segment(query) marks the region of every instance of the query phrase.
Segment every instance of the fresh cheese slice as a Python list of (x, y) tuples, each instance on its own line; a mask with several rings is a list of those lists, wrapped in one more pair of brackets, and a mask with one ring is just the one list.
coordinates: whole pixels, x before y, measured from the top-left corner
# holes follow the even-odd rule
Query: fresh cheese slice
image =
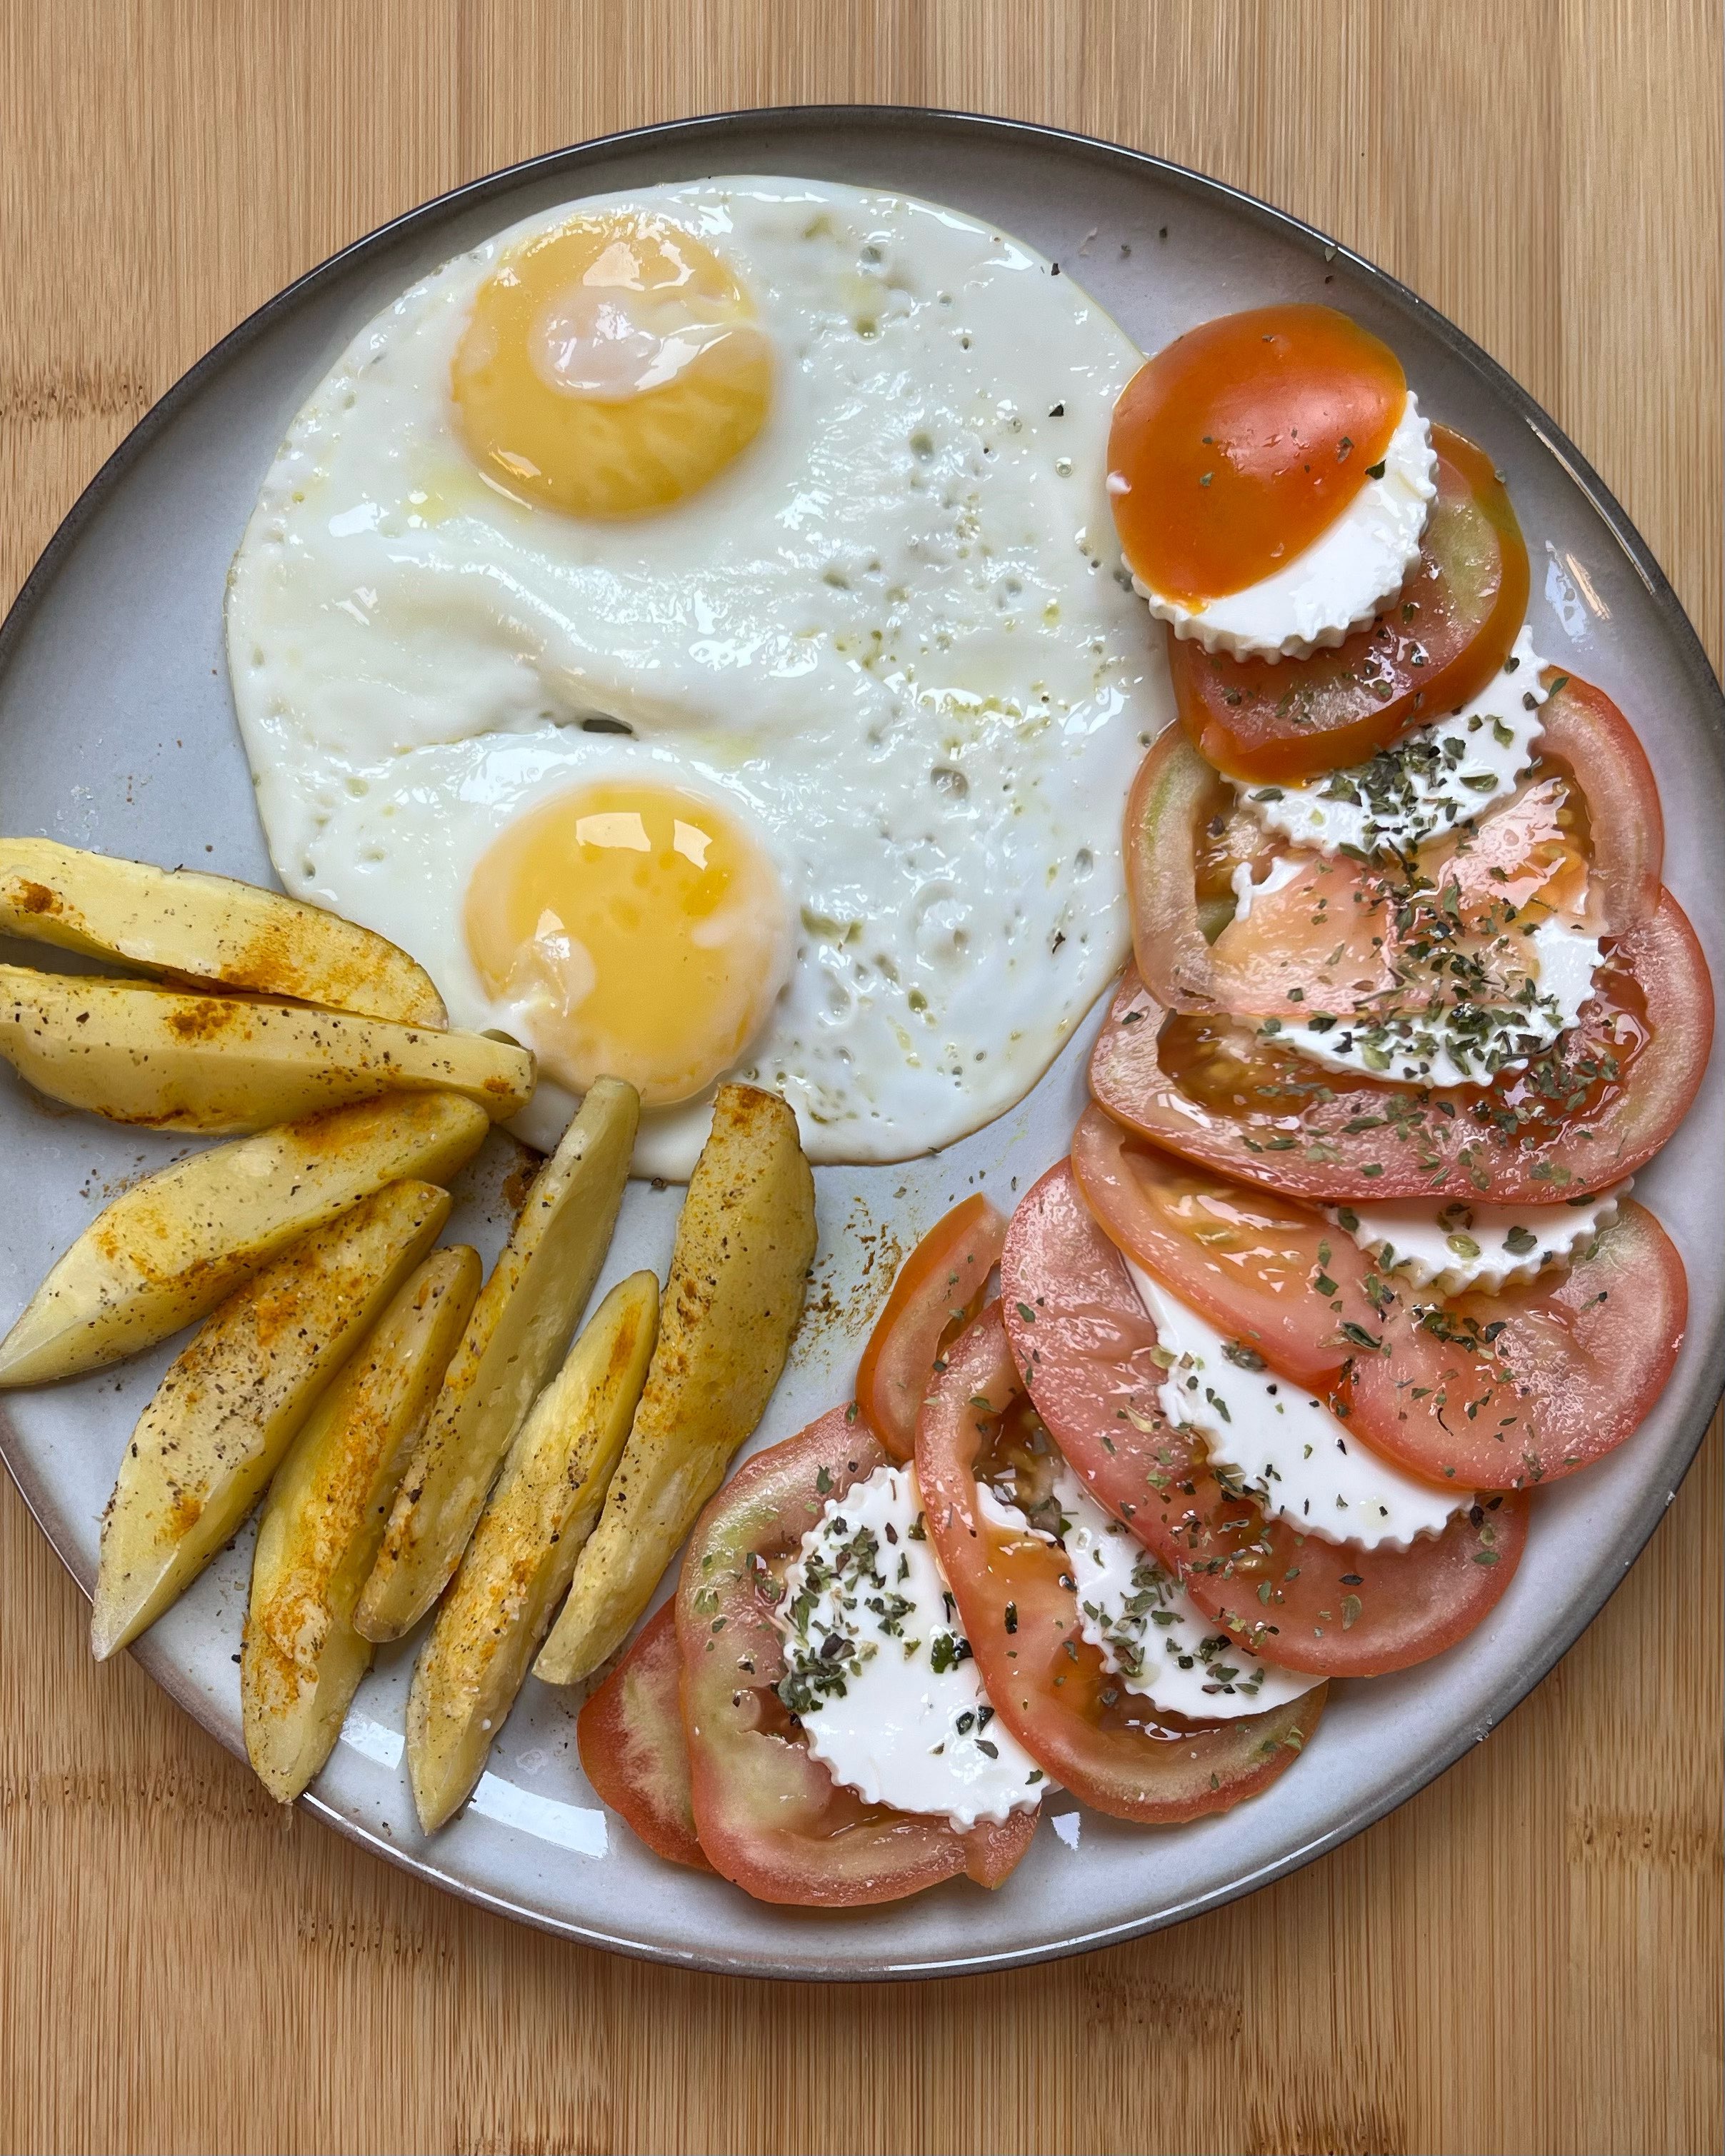
[(800, 1718), (809, 1749), (840, 1784), (903, 1811), (944, 1816), (960, 1831), (1036, 1806), (1053, 1785), (1034, 1760), (994, 1717), (928, 1537), (913, 1467), (887, 1465), (829, 1502), (788, 1569), (776, 1620), (784, 1640), (787, 1672), (778, 1688), (783, 1703)]
[(1414, 1286), (1453, 1296), (1472, 1289), (1493, 1293), (1511, 1284), (1531, 1281), (1546, 1269), (1568, 1261), (1616, 1220), (1620, 1203), (1633, 1187), (1632, 1178), (1579, 1203), (1517, 1207), (1432, 1199), (1326, 1209), (1328, 1217), (1384, 1268), (1400, 1273)]
[(1440, 1534), (1451, 1515), (1473, 1503), (1473, 1494), (1418, 1481), (1371, 1450), (1327, 1406), (1268, 1369), (1253, 1348), (1224, 1335), (1128, 1259), (1127, 1266), (1163, 1349), (1175, 1358), (1158, 1396), (1169, 1420), (1202, 1435), (1212, 1467), (1257, 1500), (1268, 1512), (1327, 1541), (1405, 1549), (1418, 1536)]
[(1267, 829), (1300, 847), (1331, 854), (1345, 848), (1369, 855), (1385, 850), (1403, 855), (1481, 814), (1512, 793), (1533, 763), (1544, 726), (1538, 711), (1549, 697), (1540, 680), (1546, 664), (1534, 651), (1529, 630), (1524, 624), (1503, 667), (1476, 698), (1449, 717), (1409, 733), (1366, 762), (1300, 784), (1260, 786), (1240, 782), (1237, 792)]
[(1260, 1661), (1198, 1609), (1173, 1575), (1092, 1496), (1064, 1460), (1053, 1487), (1061, 1517), (1060, 1540), (1076, 1584), (1082, 1634), (1125, 1689), (1147, 1698), (1157, 1708), (1198, 1719), (1220, 1720), (1261, 1712), (1300, 1697), (1322, 1680), (1280, 1669)]

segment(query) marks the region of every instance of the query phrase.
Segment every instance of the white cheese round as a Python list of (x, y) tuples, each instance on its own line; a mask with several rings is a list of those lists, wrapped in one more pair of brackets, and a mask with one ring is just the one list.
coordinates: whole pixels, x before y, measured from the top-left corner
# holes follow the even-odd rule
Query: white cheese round
[(788, 1664), (779, 1697), (801, 1721), (809, 1749), (839, 1784), (903, 1811), (946, 1816), (960, 1830), (1034, 1807), (1055, 1784), (999, 1721), (988, 1700), (927, 1531), (913, 1468), (887, 1465), (829, 1502), (785, 1573), (785, 1591), (775, 1614)]
[(1163, 1349), (1175, 1358), (1158, 1396), (1169, 1420), (1201, 1433), (1212, 1468), (1258, 1501), (1266, 1512), (1327, 1541), (1405, 1549), (1416, 1537), (1440, 1533), (1452, 1513), (1473, 1503), (1473, 1493), (1434, 1486), (1404, 1473), (1353, 1435), (1329, 1408), (1268, 1369), (1254, 1349), (1223, 1334), (1129, 1260), (1128, 1267)]
[(1620, 1202), (1633, 1186), (1632, 1178), (1579, 1204), (1514, 1206), (1431, 1199), (1326, 1209), (1328, 1216), (1382, 1267), (1402, 1274), (1413, 1286), (1452, 1296), (1473, 1289), (1494, 1292), (1512, 1283), (1531, 1281), (1547, 1268), (1567, 1262), (1617, 1219)]
[[(1367, 1078), (1440, 1088), (1484, 1084), (1501, 1072), (1520, 1070), (1577, 1024), (1601, 961), (1600, 941), (1574, 923), (1554, 918), (1497, 939), (1486, 956), (1509, 961), (1497, 969), (1518, 979), (1501, 1003), (1473, 1002), (1456, 994), (1422, 1010), (1265, 1023), (1278, 1040), (1327, 1069), (1358, 1073)], [(1446, 994), (1441, 976), (1432, 985), (1440, 998)]]
[(1370, 855), (1384, 850), (1409, 855), (1427, 841), (1477, 817), (1512, 792), (1532, 765), (1543, 726), (1538, 712), (1549, 696), (1539, 680), (1546, 664), (1534, 651), (1529, 631), (1524, 624), (1503, 667), (1476, 698), (1442, 720), (1415, 730), (1365, 762), (1299, 785), (1260, 787), (1240, 782), (1238, 792), (1266, 829), (1300, 846), (1332, 854), (1344, 847)]
[(1082, 1634), (1126, 1690), (1140, 1694), (1160, 1709), (1200, 1719), (1224, 1720), (1269, 1710), (1311, 1691), (1322, 1679), (1276, 1668), (1259, 1660), (1199, 1610), (1174, 1575), (1092, 1497), (1064, 1461), (1054, 1487), (1062, 1516), (1060, 1540), (1075, 1582)]
[(1430, 429), (1410, 390), (1380, 466), (1327, 529), (1285, 567), (1241, 590), (1192, 607), (1158, 592), (1135, 575), (1133, 585), (1157, 616), (1172, 624), (1177, 636), (1237, 659), (1306, 657), (1368, 626), (1400, 587), (1419, 555), (1421, 538), (1435, 490), (1436, 456)]

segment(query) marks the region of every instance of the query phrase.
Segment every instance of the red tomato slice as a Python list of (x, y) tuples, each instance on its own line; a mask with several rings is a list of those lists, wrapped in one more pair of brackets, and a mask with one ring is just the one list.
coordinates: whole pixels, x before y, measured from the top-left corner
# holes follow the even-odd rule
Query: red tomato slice
[[(1194, 1458), (1189, 1435), (1164, 1421), (1158, 1392), (1166, 1377), (1155, 1326), (1134, 1287), (1122, 1256), (1094, 1219), (1067, 1160), (1061, 1161), (1030, 1188), (1014, 1214), (1002, 1261), (1002, 1312), (1013, 1360), (1059, 1450), (1107, 1511), (1137, 1529), (1137, 1513), (1146, 1507), (1145, 1461), (1189, 1471)], [(1179, 1568), (1182, 1554), (1172, 1542), (1149, 1540), (1163, 1562)]]
[(1075, 1132), (1071, 1168), (1086, 1202), (1113, 1244), (1225, 1334), (1252, 1346), (1276, 1373), (1330, 1402), (1355, 1437), (1427, 1479), (1466, 1488), (1509, 1488), (1567, 1474), (1617, 1447), (1638, 1429), (1674, 1368), (1687, 1312), (1682, 1262), (1653, 1215), (1630, 1201), (1565, 1272), (1500, 1291), (1443, 1298), (1382, 1274), (1350, 1236), (1307, 1208), (1204, 1173), (1132, 1137), (1094, 1107)]
[(1348, 1383), (1353, 1427), (1412, 1472), (1476, 1488), (1519, 1486), (1566, 1476), (1604, 1455), (1635, 1434), (1667, 1383), (1685, 1334), (1687, 1279), (1679, 1255), (1653, 1214), (1625, 1199), (1615, 1219), (1560, 1279), (1426, 1303), (1407, 1298), (1382, 1328), (1382, 1352), (1354, 1358)]
[(1303, 778), (1361, 762), (1409, 727), (1454, 711), (1479, 693), (1501, 669), (1526, 618), (1529, 580), (1527, 552), (1507, 493), (1483, 450), (1445, 428), (1434, 426), (1438, 486), (1417, 562), (1397, 596), (1372, 627), (1307, 659), (1237, 660), (1168, 634), (1169, 664), (1180, 721), (1207, 762), (1232, 775), (1263, 783)]
[(1026, 1748), (1071, 1794), (1104, 1813), (1146, 1824), (1173, 1824), (1224, 1810), (1266, 1787), (1291, 1763), (1317, 1725), (1325, 1701), (1322, 1686), (1280, 1708), (1220, 1725), (1183, 1724), (1155, 1717), (1148, 1702), (1118, 1686), (1081, 1633), (1074, 1587), (1064, 1553), (1050, 1543), (988, 1524), (978, 1502), (978, 1467), (1023, 1394), (997, 1304), (989, 1306), (952, 1346), (918, 1424), (916, 1470), (931, 1533), (991, 1704)]
[(1579, 1024), (1523, 1071), (1502, 1073), (1489, 1088), (1425, 1089), (1378, 1084), (1326, 1070), (1261, 1038), (1249, 1024), (1198, 1014), (1169, 1014), (1129, 969), (1092, 1053), (1089, 1077), (1094, 1098), (1117, 1121), (1158, 1145), (1227, 1174), (1321, 1204), (1430, 1195), (1507, 1203), (1551, 1203), (1604, 1188), (1642, 1167), (1667, 1141), (1691, 1106), (1709, 1055), (1714, 1003), (1705, 958), (1683, 912), (1666, 892), (1652, 916), (1616, 941)]
[(978, 1193), (958, 1204), (925, 1235), (902, 1265), (869, 1341), (857, 1377), (857, 1401), (870, 1426), (895, 1460), (908, 1460), (914, 1451), (916, 1420), (942, 1339), (977, 1312), (1004, 1241), (1007, 1224), (986, 1197)]
[(1527, 1500), (1521, 1494), (1490, 1497), (1434, 1538), (1418, 1539), (1405, 1551), (1331, 1543), (1267, 1517), (1251, 1502), (1226, 1495), (1206, 1470), (1192, 1433), (1166, 1423), (1158, 1404), (1155, 1330), (1132, 1286), (1123, 1260), (1090, 1212), (1067, 1163), (1061, 1163), (1028, 1193), (1014, 1215), (1002, 1264), (1005, 1318), (1015, 1359), (1057, 1446), (1102, 1503), (1165, 1563), (1178, 1568), (1195, 1603), (1265, 1660), (1322, 1676), (1376, 1676), (1409, 1666), (1443, 1651), (1477, 1625), (1504, 1593), (1525, 1547)]
[(712, 1870), (696, 1839), (691, 1792), (690, 1764), (681, 1715), (680, 1658), (674, 1602), (669, 1602), (650, 1620), (623, 1661), (582, 1707), (577, 1722), (577, 1742), (583, 1770), (602, 1801), (620, 1814), (640, 1840), (665, 1860), (703, 1871)]
[(1295, 302), (1216, 318), (1185, 333), (1148, 361), (1126, 387), (1115, 408), (1108, 449), (1111, 499), (1124, 555), (1130, 569), (1159, 593), (1191, 606), (1238, 591), (1274, 572), (1325, 532), (1367, 483), (1369, 469), (1384, 457), (1406, 403), (1406, 377), (1394, 352), (1344, 315), (1322, 305)]
[(1027, 1848), (1039, 1815), (1032, 1811), (960, 1834), (945, 1820), (870, 1804), (837, 1784), (807, 1750), (775, 1690), (786, 1666), (772, 1611), (781, 1568), (819, 1519), (826, 1502), (883, 1466), (887, 1455), (851, 1409), (834, 1409), (797, 1436), (747, 1460), (701, 1514), (685, 1558), (676, 1606), (694, 1816), (701, 1845), (715, 1870), (760, 1900), (800, 1906), (846, 1907), (898, 1900), (963, 1871), (987, 1887), (1000, 1883)]
[[(1578, 812), (1563, 778), (1548, 772), (1496, 804), (1472, 829), (1423, 855), (1421, 867), (1432, 861), (1431, 880), (1452, 899), (1464, 923), (1497, 925), (1505, 908), (1523, 909), (1538, 897), (1567, 918), (1586, 918), (1596, 932), (1615, 934), (1633, 925), (1632, 920), (1609, 920), (1609, 905), (1599, 905), (1584, 844), (1565, 825)], [(1407, 887), (1404, 878), (1394, 877), (1389, 886), (1399, 898)], [(1657, 905), (1656, 878), (1651, 893), (1651, 904)]]

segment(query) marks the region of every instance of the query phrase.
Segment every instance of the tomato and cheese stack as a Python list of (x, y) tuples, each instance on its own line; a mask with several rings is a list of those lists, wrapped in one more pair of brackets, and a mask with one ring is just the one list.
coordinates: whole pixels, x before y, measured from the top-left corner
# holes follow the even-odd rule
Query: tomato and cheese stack
[[(911, 1757), (917, 1737), (929, 1755), (928, 1720), (960, 1717), (966, 1708), (944, 1688), (909, 1740), (869, 1747), (855, 1731), (835, 1731), (833, 1748), (845, 1760), (868, 1748), (867, 1791), (839, 1779), (812, 1749), (804, 1725), (823, 1698), (839, 1702), (865, 1666), (915, 1638), (923, 1664), (901, 1691), (961, 1662), (959, 1632), (948, 1619), (941, 1654), (926, 1610), (895, 1645), (880, 1630), (865, 1640), (862, 1630), (881, 1613), (850, 1605), (886, 1598), (864, 1575), (876, 1563), (896, 1572), (897, 1548), (884, 1532), (899, 1510), (911, 1525), (904, 1491), (886, 1489), (886, 1455), (854, 1412), (835, 1408), (796, 1437), (751, 1459), (707, 1506), (685, 1557), (675, 1616), (692, 1819), (701, 1851), (716, 1871), (762, 1900), (804, 1906), (856, 1906), (898, 1899), (961, 1873), (991, 1887), (1011, 1872), (1034, 1831), (1041, 1775), (1033, 1760), (1014, 1755), (997, 1775), (999, 1743), (973, 1735), (980, 1694), (969, 1702), (971, 1745), (965, 1758)], [(825, 1590), (837, 1663), (823, 1690), (801, 1650), (811, 1620)], [(846, 1506), (858, 1512), (857, 1532), (850, 1533)]]
[[(1333, 1216), (1193, 1168), (1160, 1149), (1134, 1141), (1101, 1111), (1088, 1110), (1074, 1133), (1071, 1169), (1087, 1207), (1127, 1260), (1176, 1367), (1204, 1363), (1206, 1408), (1163, 1403), (1169, 1420), (1190, 1421), (1204, 1430), (1211, 1455), (1227, 1461), (1242, 1438), (1218, 1427), (1232, 1392), (1226, 1369), (1237, 1358), (1304, 1390), (1345, 1424), (1348, 1439), (1465, 1505), (1475, 1490), (1535, 1486), (1578, 1470), (1630, 1436), (1657, 1397), (1674, 1363), (1687, 1314), (1681, 1260), (1656, 1220), (1624, 1191), (1574, 1209), (1572, 1220), (1550, 1224), (1542, 1208), (1495, 1211), (1479, 1220), (1466, 1205), (1432, 1205), (1430, 1236), (1414, 1209), (1335, 1209)], [(1304, 1440), (1335, 1451), (1341, 1433), (1296, 1420), (1292, 1404), (1239, 1402), (1249, 1421), (1275, 1420), (1283, 1405)], [(1549, 1255), (1532, 1280), (1488, 1286), (1497, 1238), (1503, 1254)], [(1357, 1506), (1301, 1518), (1316, 1531), (1363, 1542)], [(1288, 1494), (1307, 1479), (1299, 1463), (1279, 1461), (1270, 1509), (1294, 1512)], [(1405, 1527), (1373, 1528), (1371, 1540), (1406, 1539)], [(1441, 1270), (1434, 1267), (1431, 1241), (1443, 1236)], [(1484, 1240), (1459, 1224), (1475, 1217)]]
[(941, 1814), (956, 1831), (1009, 1817), (1060, 1788), (1117, 1817), (1165, 1825), (1225, 1808), (1268, 1784), (1290, 1761), (1322, 1707), (1322, 1687), (1246, 1653), (1212, 1624), (1168, 1568), (1091, 1497), (1047, 1435), (1010, 1363), (998, 1303), (978, 1309), (1009, 1227), (978, 1195), (962, 1203), (929, 1231), (903, 1265), (861, 1362), (852, 1434), (875, 1430), (887, 1450), (910, 1456), (833, 1491), (787, 1568), (774, 1613), (786, 1668), (777, 1696), (837, 1785), (915, 1814)]
[(1238, 659), (1306, 656), (1368, 626), (1414, 566), (1435, 488), (1437, 451), (1395, 354), (1346, 316), (1323, 306), (1287, 304), (1210, 321), (1186, 333), (1145, 364), (1121, 395), (1111, 431), (1107, 485), (1127, 562), (1138, 592), (1179, 638)]
[[(1094, 1500), (1180, 1578), (1185, 1592), (1227, 1640), (1278, 1666), (1328, 1677), (1380, 1676), (1430, 1658), (1474, 1629), (1504, 1594), (1526, 1543), (1527, 1504), (1522, 1492), (1429, 1493), (1438, 1530), (1353, 1541), (1338, 1536), (1338, 1510), (1313, 1525), (1295, 1492), (1293, 1519), (1274, 1502), (1281, 1463), (1294, 1466), (1307, 1483), (1332, 1466), (1337, 1494), (1366, 1447), (1346, 1435), (1347, 1455), (1305, 1458), (1311, 1428), (1261, 1414), (1254, 1440), (1266, 1454), (1255, 1488), (1210, 1455), (1203, 1425), (1165, 1413), (1165, 1393), (1209, 1375), (1163, 1341), (1126, 1257), (1098, 1224), (1069, 1163), (1060, 1163), (1031, 1188), (1015, 1214), (1003, 1264), (1004, 1310), (1013, 1353), (1043, 1422)], [(1248, 1368), (1309, 1404), (1316, 1392), (1271, 1374), (1263, 1348), (1243, 1327), (1232, 1362), (1224, 1354), (1215, 1367)], [(1215, 1403), (1205, 1401), (1209, 1428), (1225, 1427)]]
[(1002, 1262), (1004, 1307), (1014, 1355), (1043, 1420), (1093, 1499), (1181, 1577), (1186, 1594), (1237, 1644), (1272, 1665), (1330, 1676), (1384, 1674), (1439, 1653), (1479, 1623), (1504, 1591), (1526, 1540), (1527, 1490), (1585, 1466), (1630, 1436), (1667, 1379), (1682, 1337), (1687, 1296), (1681, 1260), (1652, 1216), (1620, 1195), (1588, 1207), (1571, 1235), (1548, 1234), (1549, 1217), (1476, 1214), (1432, 1218), (1324, 1214), (1204, 1175), (1131, 1140), (1092, 1109), (1076, 1132), (1073, 1153), (1034, 1186), (1015, 1214)]
[(1153, 612), (1168, 624), (1170, 665), (1179, 717), (1194, 742), (1216, 767), (1265, 783), (1309, 776), (1368, 756), (1409, 727), (1466, 704), (1504, 667), (1525, 616), (1529, 583), (1527, 551), (1501, 477), (1478, 447), (1424, 418), (1394, 352), (1348, 318), (1323, 306), (1288, 304), (1224, 317), (1191, 330), (1147, 362), (1121, 395), (1110, 436), (1108, 485), (1126, 565)]
[(1166, 1825), (1225, 1810), (1268, 1786), (1298, 1757), (1323, 1712), (1327, 1688), (1277, 1668), (1209, 1621), (1173, 1564), (1141, 1561), (1112, 1532), (1113, 1522), (1067, 1471), (1023, 1384), (998, 1303), (990, 1304), (947, 1350), (918, 1423), (916, 1469), (927, 1505), (927, 1524), (999, 1723), (1072, 1795), (1115, 1818)]
[[(1689, 1106), (1711, 1043), (1713, 999), (1704, 959), (1681, 909), (1661, 886), (1663, 830), (1655, 780), (1635, 735), (1609, 696), (1540, 659), (1527, 623), (1527, 554), (1501, 476), (1483, 451), (1440, 427), (1430, 434), (1434, 482), (1395, 578), (1388, 546), (1352, 586), (1339, 565), (1367, 558), (1360, 532), (1413, 478), (1390, 451), (1418, 408), (1388, 347), (1331, 310), (1291, 305), (1221, 318), (1181, 337), (1141, 370), (1116, 408), (1110, 485), (1124, 552), (1139, 588), (1166, 621), (1179, 720), (1146, 757), (1127, 807), (1126, 840), (1135, 961), (1091, 1059), (1094, 1096), (1121, 1124), (1197, 1162), (1320, 1202), (1426, 1195), (1514, 1204), (1555, 1203), (1609, 1188), (1652, 1157)], [(1286, 609), (1322, 585), (1336, 621), (1369, 585), (1378, 618), (1345, 637)]]
[(1541, 660), (1526, 622), (1527, 553), (1501, 478), (1482, 451), (1439, 428), (1432, 432), (1435, 491), (1398, 583), (1383, 555), (1370, 629), (1348, 638), (1268, 631), (1252, 649), (1228, 628), (1243, 603), (1279, 605), (1301, 575), (1321, 580), (1394, 475), (1387, 443), (1414, 409), (1394, 354), (1343, 316), (1297, 305), (1227, 317), (1189, 333), (1147, 364), (1119, 400), (1111, 445), (1115, 509), (1128, 562), (1153, 608), (1165, 617), (1180, 720), (1147, 756), (1127, 808), (1126, 841), (1135, 962), (1091, 1062), (1095, 1097), (1122, 1124), (1195, 1160), (1307, 1198), (1337, 1201), (1440, 1192), (1446, 1199), (1549, 1204), (1607, 1188), (1651, 1158), (1687, 1108), (1704, 1065), (1713, 1019), (1707, 967), (1681, 911), (1661, 886), (1663, 830), (1655, 779), (1634, 732), (1609, 696)]
[(1681, 910), (1661, 886), (1663, 822), (1646, 755), (1620, 711), (1600, 690), (1540, 662), (1525, 630), (1489, 689), (1455, 712), (1321, 780), (1265, 785), (1224, 777), (1173, 729), (1147, 755), (1128, 804), (1126, 842), (1136, 964), (1092, 1058), (1095, 1097), (1120, 1122), (1187, 1156), (1305, 1197), (1338, 1201), (1431, 1192), (1513, 1203), (1557, 1202), (1608, 1187), (1646, 1162), (1681, 1118), (1701, 1079), (1713, 1020), (1705, 961)]

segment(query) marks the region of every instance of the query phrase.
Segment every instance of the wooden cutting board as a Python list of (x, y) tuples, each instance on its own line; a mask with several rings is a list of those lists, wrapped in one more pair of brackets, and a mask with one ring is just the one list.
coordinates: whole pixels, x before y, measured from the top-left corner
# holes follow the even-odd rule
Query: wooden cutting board
[[(1144, 1943), (1020, 1974), (911, 1987), (803, 1989), (665, 1972), (576, 1948), (476, 1913), (272, 1803), (130, 1663), (90, 1664), (82, 1603), (8, 1482), (0, 1488), (0, 2140), (8, 2150), (1702, 2151), (1720, 2147), (1721, 1449), (1718, 1430), (1646, 1554), (1593, 1629), (1522, 1709), (1437, 1784), (1348, 1846), (1253, 1899)], [(798, 101), (896, 100), (1015, 115), (1114, 138), (1214, 173), (1312, 220), (1397, 274), (1461, 323), (1542, 400), (1601, 470), (1664, 562), (1717, 665), (1721, 653), (1721, 25), (1702, 0), (321, 0), (323, 4), (0, 0), (0, 592), (8, 598), (102, 457), (185, 367), (242, 316), (323, 255), (426, 197), (517, 158), (618, 128), (713, 110)]]

